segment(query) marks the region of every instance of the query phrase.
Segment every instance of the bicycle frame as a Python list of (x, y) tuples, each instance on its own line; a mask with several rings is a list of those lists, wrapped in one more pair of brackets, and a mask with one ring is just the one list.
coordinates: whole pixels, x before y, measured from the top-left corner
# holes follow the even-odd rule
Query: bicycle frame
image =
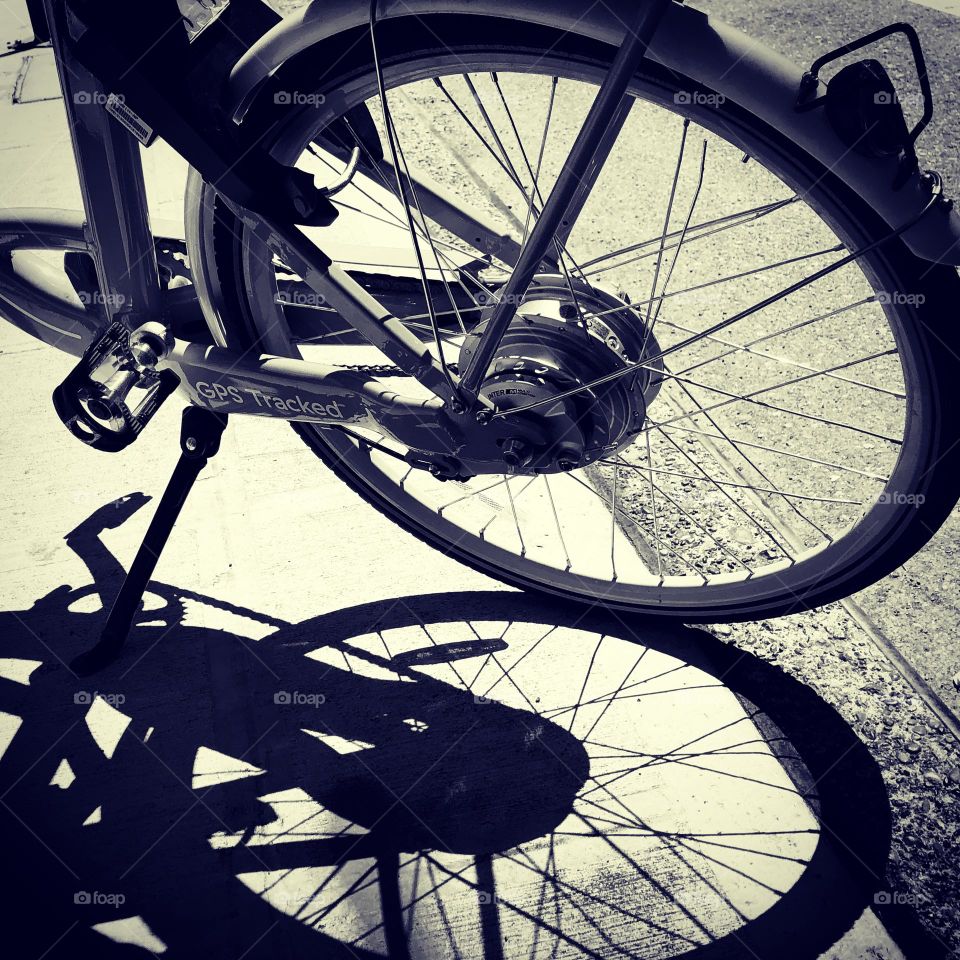
[[(373, 449), (399, 457), (411, 467), (398, 483), (400, 490), (414, 466), (444, 479), (466, 479), (481, 473), (502, 475), (520, 545), (520, 561), (526, 560), (526, 547), (508, 482), (509, 474), (566, 473), (597, 463), (642, 432), (646, 419), (647, 384), (672, 375), (660, 366), (663, 378), (649, 376), (606, 433), (599, 430), (562, 450), (562, 441), (585, 419), (582, 404), (564, 404), (565, 399), (629, 375), (622, 388), (639, 379), (635, 374), (688, 343), (684, 339), (663, 349), (645, 333), (641, 344), (621, 351), (604, 341), (623, 363), (579, 367), (568, 350), (576, 376), (546, 391), (542, 396), (511, 387), (495, 393), (488, 363), (493, 357), (508, 364), (549, 364), (551, 360), (496, 351), (516, 305), (537, 273), (544, 273), (548, 247), (571, 226), (586, 194), (579, 178), (596, 174), (624, 117), (628, 83), (634, 79), (663, 13), (685, 9), (674, 0), (647, 0), (634, 6), (634, 21), (609, 49), (616, 52), (561, 175), (539, 212), (525, 244), (503, 252), (512, 275), (471, 342), (461, 352), (454, 372), (397, 318), (313, 242), (338, 215), (329, 191), (316, 186), (313, 175), (275, 159), (303, 149), (303, 132), (322, 143), (336, 138), (336, 115), (360, 89), (348, 82), (341, 98), (330, 97), (329, 108), (296, 119), (311, 120), (311, 126), (291, 132), (301, 140), (291, 145), (270, 141), (271, 154), (258, 135), (262, 87), (250, 118), (234, 121), (234, 104), (223, 84), (241, 62), (230, 58), (230, 30), (220, 31), (222, 17), (195, 38), (200, 47), (192, 49), (174, 0), (155, 0), (133, 21), (127, 0), (43, 0), (61, 78), (85, 208), (83, 218), (0, 215), (0, 292), (15, 323), (50, 344), (81, 355), (81, 361), (55, 395), (58, 412), (77, 437), (103, 449), (118, 449), (135, 438), (172, 380), (191, 400), (182, 419), (181, 455), (99, 644), (81, 664), (86, 671), (116, 654), (190, 487), (208, 459), (216, 453), (229, 412), (320, 424), (328, 428), (373, 428), (378, 440), (351, 433), (352, 442), (330, 432), (312, 438), (322, 457), (341, 457), (346, 468), (354, 468)], [(157, 239), (150, 228), (138, 141), (147, 146), (161, 135), (202, 180), (205, 203), (226, 206), (253, 244), (259, 264), (247, 257), (243, 267), (250, 270), (249, 308), (257, 310), (256, 297), (271, 311), (253, 324), (282, 353), (294, 338), (271, 338), (266, 320), (273, 317), (276, 290), (271, 253), (391, 363), (383, 381), (368, 368), (343, 368), (228, 349), (235, 331), (246, 327), (244, 317), (233, 317), (218, 331), (215, 308), (208, 311), (206, 291), (198, 286), (192, 307), (183, 294), (161, 282)], [(851, 230), (850, 252), (786, 288), (690, 336), (701, 340), (798, 290), (919, 226), (926, 245), (939, 236), (951, 257), (957, 218), (943, 197), (939, 176), (918, 174), (906, 183), (898, 203), (910, 210), (883, 229), (863, 231), (868, 239), (856, 245), (857, 230)], [(52, 246), (89, 254), (95, 262), (100, 300), (95, 309), (68, 308), (51, 284), (4, 276), (14, 253), (32, 246)], [(541, 585), (560, 594), (575, 593), (632, 607), (632, 584), (619, 585), (615, 553), (618, 539), (617, 462), (613, 457), (613, 490), (609, 499), (610, 581), (578, 591), (563, 580), (574, 569), (568, 554), (564, 571), (528, 577), (499, 559), (500, 545), (460, 551), (466, 559), (522, 585)], [(657, 531), (656, 569), (647, 561), (642, 584), (660, 605), (664, 592), (683, 587), (661, 563)], [(128, 383), (132, 376), (135, 387), (147, 382), (152, 393), (133, 415), (114, 379)], [(401, 373), (427, 389), (427, 399), (397, 396), (385, 381)], [(723, 572), (721, 599), (739, 617), (740, 580)], [(778, 548), (780, 552), (767, 550), (780, 587), (780, 574), (792, 569), (798, 549)], [(437, 210), (470, 224), (470, 214), (457, 208), (456, 200), (432, 194), (430, 216)], [(88, 423), (62, 399), (68, 395), (114, 438), (81, 430)], [(754, 596), (752, 582), (742, 592), (748, 614), (780, 597)], [(494, 244), (505, 240), (480, 220), (469, 239)], [(866, 185), (875, 190), (896, 161), (873, 164)], [(827, 128), (820, 112), (802, 114), (811, 132)], [(436, 508), (441, 537), (457, 548), (460, 534), (446, 535), (447, 521)], [(547, 491), (563, 553), (567, 550), (552, 494)], [(94, 383), (95, 363), (103, 367), (110, 360), (112, 375)], [(281, 55), (292, 39), (286, 31), (272, 37)], [(374, 62), (383, 102), (386, 85), (373, 42)], [(191, 264), (207, 282), (218, 276), (195, 259)], [(402, 454), (378, 441), (380, 436), (394, 439), (409, 452)], [(590, 75), (597, 79), (607, 55), (591, 60)], [(368, 21), (355, 24), (375, 35), (376, 3)], [(389, 168), (399, 175), (398, 151), (391, 142)], [(756, 488), (756, 493), (803, 498), (774, 488)], [(776, 89), (785, 94), (792, 82), (785, 69)], [(587, 319), (575, 304), (561, 319), (571, 319)], [(198, 318), (207, 338), (190, 334), (190, 324)], [(786, 137), (784, 146), (797, 144), (804, 162), (803, 140)], [(212, 252), (214, 234), (190, 232), (191, 237), (203, 236)], [(431, 303), (432, 331), (439, 347), (440, 335)], [(217, 91), (214, 97), (191, 97), (196, 89)], [(654, 471), (648, 443), (647, 456), (651, 491)], [(686, 597), (671, 613), (686, 615)], [(660, 245), (661, 255), (670, 222), (669, 210)], [(611, 310), (618, 311), (631, 301), (623, 296)], [(606, 505), (602, 492), (580, 483)], [(410, 210), (398, 181), (401, 209)], [(754, 569), (734, 555), (751, 579)], [(877, 521), (883, 535), (894, 521)], [(357, 151), (353, 151), (348, 170), (357, 168)], [(843, 581), (854, 581), (853, 561)], [(486, 525), (471, 537), (483, 542)], [(393, 136), (384, 105), (387, 139)], [(293, 322), (292, 309), (276, 314)], [(732, 482), (732, 487), (754, 489), (749, 483)], [(488, 387), (490, 400), (480, 395), (479, 386)], [(328, 134), (316, 130), (325, 122), (331, 124)], [(832, 372), (812, 369), (809, 378)], [(763, 536), (767, 531), (746, 511)], [(415, 529), (419, 514), (409, 514)], [(397, 14), (399, 5), (384, 1)], [(879, 440), (900, 441), (874, 433)], [(415, 223), (409, 232), (416, 245)]]
[[(91, 254), (96, 265), (103, 310), (99, 323), (85, 310), (67, 309), (49, 288), (5, 277), (4, 288), (18, 295), (5, 297), (11, 321), (50, 345), (79, 354), (118, 318), (130, 329), (165, 315), (165, 292), (160, 286), (154, 236), (150, 227), (139, 144), (160, 135), (222, 193), (247, 227), (370, 344), (434, 395), (427, 400), (401, 398), (366, 374), (302, 360), (247, 356), (225, 348), (177, 339), (158, 368), (173, 369), (192, 404), (217, 412), (238, 413), (325, 424), (374, 426), (415, 450), (443, 458), (456, 456), (470, 434), (472, 459), (498, 461), (504, 428), (482, 429), (475, 414), (490, 403), (478, 397), (476, 388), (483, 371), (479, 364), (462, 380), (431, 355), (429, 348), (306, 237), (298, 224), (324, 225), (338, 214), (326, 198), (294, 176), (302, 173), (276, 164), (257, 146), (219, 132), (186, 106), (175, 83), (165, 87), (159, 74), (160, 56), (191, 53), (184, 29), (157, 34), (157, 28), (181, 18), (175, 0), (157, 2), (165, 11), (148, 24), (124, 23), (122, 4), (86, 4), (81, 0), (44, 0), (51, 40), (56, 56), (86, 215), (85, 223), (52, 215), (17, 214), (0, 225), (0, 253), (35, 246), (58, 246)], [(600, 146), (607, 123), (622, 101), (626, 87), (669, 0), (657, 0), (644, 7), (596, 101), (577, 145), (577, 170), (585, 169)], [(544, 208), (544, 225), (521, 254), (526, 273), (547, 257), (552, 238), (546, 227), (566, 214), (580, 180), (571, 176), (568, 190)], [(262, 197), (255, 184), (263, 171), (283, 177), (280, 201)], [(492, 353), (511, 318), (508, 310), (498, 315), (483, 358)], [(490, 245), (507, 242), (482, 225)], [(450, 199), (434, 195), (433, 202), (454, 210)]]
[[(472, 472), (503, 470), (499, 447), (518, 432), (537, 433), (537, 414), (488, 419), (493, 408), (477, 394), (484, 371), (512, 317), (515, 296), (505, 296), (492, 315), (484, 341), (462, 378), (445, 368), (413, 334), (305, 236), (298, 224), (325, 225), (337, 212), (307, 174), (278, 164), (240, 128), (189, 102), (187, 86), (170, 78), (167, 63), (185, 63), (185, 75), (203, 58), (223, 61), (233, 28), (218, 33), (216, 22), (200, 38), (202, 57), (192, 50), (175, 0), (155, 0), (141, 21), (133, 22), (122, 0), (43, 0), (64, 94), (86, 214), (85, 223), (54, 216), (15, 215), (0, 224), (0, 255), (32, 244), (89, 252), (97, 265), (102, 315), (68, 306), (43, 284), (16, 280), (0, 256), (0, 290), (5, 289), (9, 320), (56, 347), (79, 355), (117, 318), (131, 330), (149, 320), (170, 317), (176, 296), (161, 288), (136, 136), (146, 144), (159, 134), (226, 198), (250, 231), (309, 285), (351, 327), (433, 395), (428, 401), (399, 397), (371, 375), (317, 363), (236, 353), (213, 330), (214, 345), (178, 338), (159, 366), (174, 371), (192, 404), (216, 412), (231, 412), (332, 425), (374, 426), (428, 459), (456, 457), (469, 446)], [(578, 178), (607, 147), (608, 130), (616, 125), (626, 88), (665, 12), (678, 9), (672, 0), (653, 0), (641, 5), (576, 142), (568, 166), (570, 175), (552, 193), (524, 250), (457, 207), (451, 198), (425, 192), (426, 200), (447, 219), (459, 217), (516, 267), (508, 294), (520, 290), (547, 256), (557, 225), (583, 202)], [(277, 20), (260, 10), (256, 35)], [(220, 63), (221, 79), (234, 68), (235, 56)], [(257, 184), (269, 181), (277, 196), (266, 197)]]

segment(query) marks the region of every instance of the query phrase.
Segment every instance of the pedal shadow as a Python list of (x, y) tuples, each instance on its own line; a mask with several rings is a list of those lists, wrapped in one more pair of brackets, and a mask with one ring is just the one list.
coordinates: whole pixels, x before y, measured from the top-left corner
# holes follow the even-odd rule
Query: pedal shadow
[(0, 614), (4, 646), (0, 686), (9, 744), (0, 761), (0, 788), (10, 889), (3, 899), (6, 932), (16, 956), (181, 957), (671, 957), (815, 957), (835, 943), (882, 888), (890, 835), (889, 809), (879, 769), (851, 729), (812, 689), (705, 632), (507, 592), (433, 594), (360, 605), (292, 625), (173, 586), (154, 584), (122, 659), (93, 678), (76, 679), (65, 665), (93, 639), (124, 571), (98, 538), (147, 501), (136, 494), (101, 509), (66, 539), (92, 572), (91, 587), (54, 590), (28, 610)]

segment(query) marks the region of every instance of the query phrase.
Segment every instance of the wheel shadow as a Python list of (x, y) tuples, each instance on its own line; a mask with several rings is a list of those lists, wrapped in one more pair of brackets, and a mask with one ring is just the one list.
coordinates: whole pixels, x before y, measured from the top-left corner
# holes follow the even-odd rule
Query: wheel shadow
[(93, 640), (124, 571), (99, 538), (147, 502), (136, 494), (98, 510), (66, 539), (91, 570), (91, 586), (55, 589), (27, 610), (0, 614), (4, 639), (0, 785), (9, 889), (1, 904), (16, 956), (82, 956), (349, 957), (816, 957), (837, 941), (882, 888), (890, 835), (889, 808), (880, 771), (852, 730), (812, 689), (705, 632), (509, 592), (431, 594), (366, 604), (294, 624), (155, 582), (122, 659), (93, 678), (77, 679), (65, 664)]

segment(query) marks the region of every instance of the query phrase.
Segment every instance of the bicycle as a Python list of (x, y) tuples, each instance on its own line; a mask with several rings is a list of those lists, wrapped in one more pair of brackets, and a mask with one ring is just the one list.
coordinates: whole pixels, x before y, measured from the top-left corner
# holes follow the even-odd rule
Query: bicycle
[[(564, 0), (323, 2), (282, 20), (256, 0), (156, 2), (132, 15), (120, 1), (45, 0), (46, 24), (35, 25), (56, 52), (85, 204), (85, 216), (23, 210), (0, 213), (0, 310), (11, 323), (80, 359), (53, 399), (71, 433), (101, 451), (128, 447), (174, 390), (187, 395), (180, 461), (95, 652), (75, 666), (87, 671), (116, 656), (179, 508), (233, 413), (287, 420), (332, 471), (406, 530), (473, 567), (519, 587), (692, 622), (733, 621), (795, 613), (847, 595), (888, 574), (924, 545), (957, 502), (960, 426), (949, 410), (960, 342), (949, 321), (960, 293), (960, 220), (937, 175), (921, 169), (914, 145), (934, 113), (920, 40), (911, 26), (897, 23), (830, 52), (805, 71), (686, 4), (663, 0), (583, 11)], [(192, 166), (185, 192), (186, 241), (151, 234), (139, 151), (159, 137)], [(876, 59), (855, 60), (821, 80), (824, 69), (895, 33), (907, 37), (916, 63), (924, 113), (910, 128), (890, 75)], [(35, 248), (62, 250), (73, 296), (23, 266)]]

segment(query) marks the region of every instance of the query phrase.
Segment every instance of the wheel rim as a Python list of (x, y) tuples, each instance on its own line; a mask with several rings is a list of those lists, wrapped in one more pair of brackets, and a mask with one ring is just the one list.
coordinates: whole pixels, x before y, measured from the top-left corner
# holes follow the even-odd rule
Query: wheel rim
[[(918, 294), (900, 290), (885, 261), (877, 257), (837, 273), (843, 284), (815, 284), (788, 310), (750, 326), (748, 321), (680, 351), (649, 417), (654, 423), (631, 448), (585, 470), (553, 477), (478, 477), (461, 488), (413, 471), (363, 440), (391, 447), (386, 438), (358, 430), (355, 438), (324, 428), (306, 427), (369, 491), (437, 545), (494, 573), (530, 585), (616, 604), (647, 606), (690, 616), (699, 609), (724, 610), (803, 595), (893, 536), (917, 504), (917, 475), (924, 460), (918, 395), (919, 363), (902, 331)], [(677, 95), (645, 81), (604, 176), (637, 160), (629, 125), (650, 125), (651, 111), (671, 118), (675, 139), (669, 173), (647, 201), (661, 225), (640, 245), (627, 210), (617, 214), (635, 233), (630, 243), (609, 240), (610, 217), (590, 213), (605, 189), (602, 177), (568, 245), (574, 253), (561, 265), (623, 290), (633, 270), (633, 308), (641, 319), (649, 309), (657, 335), (668, 347), (705, 329), (722, 310), (727, 315), (835, 258), (864, 241), (835, 209), (798, 202), (796, 172), (753, 138), (750, 165), (768, 193), (751, 186), (752, 204), (732, 211), (706, 201), (705, 181), (739, 163), (745, 132), (709, 112), (705, 93), (677, 103)], [(590, 82), (602, 74), (587, 64), (558, 64), (540, 59), (541, 75), (530, 76), (528, 54), (472, 53), (454, 57), (448, 71), (461, 74), (477, 60), (486, 71), (450, 78), (438, 58), (386, 67), (392, 112), (426, 127), (444, 149), (456, 135), (475, 139), (461, 171), (485, 174), (510, 178), (491, 156), (499, 148), (521, 164), (547, 170), (552, 136), (561, 157), (567, 148), (550, 126), (564, 112), (572, 130), (588, 99)], [(345, 344), (328, 338), (324, 347), (296, 342), (290, 308), (279, 306), (277, 270), (248, 242), (244, 266), (248, 297), (270, 352), (347, 360)], [(372, 226), (387, 233), (391, 212), (384, 184), (372, 174), (337, 198), (343, 210), (365, 209)], [(308, 122), (302, 117), (282, 127), (277, 153), (290, 162), (301, 154)], [(429, 225), (430, 253), (445, 270), (466, 246)], [(804, 237), (763, 260), (770, 233), (754, 229), (777, 221)], [(721, 240), (740, 245), (743, 262), (710, 272), (702, 262), (724, 256), (710, 248)], [(369, 76), (341, 89), (340, 110), (374, 98)], [(489, 272), (454, 275), (476, 302), (491, 293)], [(517, 119), (517, 103), (534, 98), (538, 84), (541, 98), (526, 129)], [(500, 140), (480, 143), (481, 106)], [(409, 324), (428, 337), (429, 319), (422, 310)], [(760, 366), (777, 370), (777, 379), (748, 381)], [(530, 210), (513, 225), (519, 240), (529, 228)], [(336, 159), (326, 154), (312, 170), (336, 170)], [(518, 134), (528, 150), (509, 149), (508, 136)], [(322, 236), (323, 247), (337, 259), (336, 239)], [(691, 157), (689, 146), (707, 139), (708, 150)], [(510, 213), (498, 208), (495, 194), (492, 213), (509, 225)], [(443, 169), (431, 160), (423, 164), (443, 181)], [(857, 441), (842, 449), (835, 438), (841, 433)], [(491, 115), (494, 103), (500, 104), (502, 130)], [(402, 144), (416, 140), (398, 123)], [(664, 208), (671, 208), (664, 242)], [(425, 110), (442, 102), (445, 114)], [(825, 339), (837, 348), (825, 356)]]

